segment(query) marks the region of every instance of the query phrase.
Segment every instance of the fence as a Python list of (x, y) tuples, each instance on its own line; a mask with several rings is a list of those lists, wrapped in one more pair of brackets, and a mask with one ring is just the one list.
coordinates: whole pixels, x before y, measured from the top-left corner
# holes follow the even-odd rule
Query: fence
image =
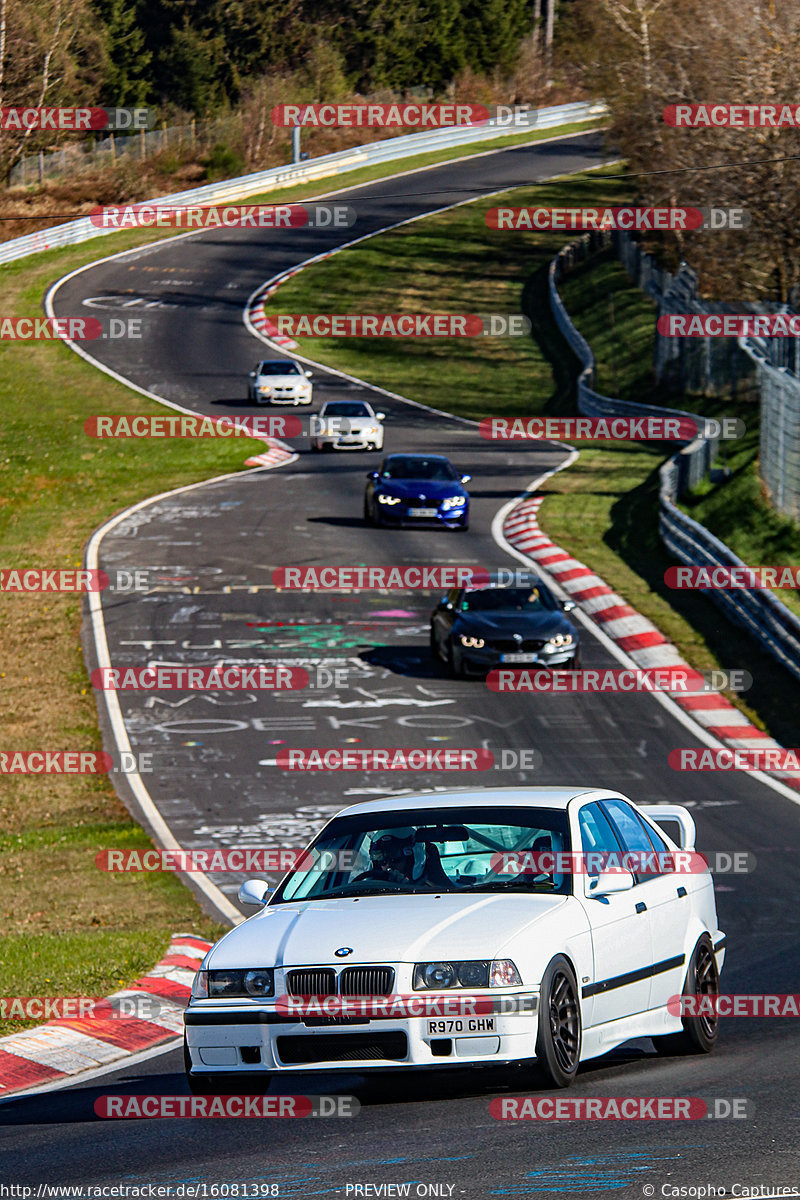
[[(616, 242), (616, 234), (604, 231), (590, 232), (565, 248), (552, 260), (549, 270), (549, 286), (550, 306), (559, 329), (582, 364), (582, 369), (577, 382), (577, 402), (580, 413), (593, 417), (677, 415), (695, 421), (704, 419), (696, 414), (607, 397), (594, 390), (596, 367), (594, 356), (587, 342), (571, 322), (558, 291), (558, 282), (575, 262), (601, 248), (609, 247)], [(699, 437), (690, 442), (676, 457), (676, 483), (679, 496), (695, 488), (706, 475), (717, 455), (720, 439), (713, 437)]]
[[(608, 113), (604, 104), (574, 103), (531, 111), (527, 125), (510, 127), (500, 124), (494, 119), (481, 126), (452, 127), (387, 139), (282, 167), (272, 168), (237, 178), (144, 202), (150, 205), (172, 205), (232, 202), (295, 184), (339, 175), (371, 164), (397, 160), (427, 152), (477, 143), (538, 129), (556, 129), (561, 126), (589, 122), (603, 117)], [(86, 217), (0, 244), (0, 265), (35, 253), (77, 243), (113, 232), (99, 229)]]
[[(745, 565), (731, 550), (704, 527), (681, 511), (676, 502), (679, 496), (702, 478), (714, 455), (714, 440), (698, 438), (673, 455), (660, 469), (659, 510), (659, 533), (666, 548), (685, 565), (709, 567)], [(599, 247), (611, 244), (612, 234), (592, 233), (562, 250), (551, 262), (549, 272), (550, 305), (558, 327), (582, 364), (577, 397), (579, 411), (587, 416), (674, 415), (677, 411), (605, 397), (591, 390), (595, 375), (595, 361), (590, 346), (572, 323), (558, 292), (557, 283), (569, 265)], [(705, 593), (729, 618), (759, 640), (762, 646), (800, 680), (800, 620), (768, 591), (757, 589), (752, 591), (708, 589)], [(800, 405), (794, 404), (795, 429), (800, 425)], [(761, 363), (759, 368), (777, 374), (776, 368)]]
[[(777, 367), (770, 362), (770, 350), (763, 342), (773, 342), (778, 339), (741, 338), (740, 347), (755, 364), (758, 374), (760, 398), (760, 434), (759, 473), (767, 489), (771, 501), (778, 510), (800, 522), (800, 380), (786, 367)], [(799, 343), (796, 339), (783, 339), (794, 343), (792, 348), (795, 352)]]
[(219, 118), (212, 121), (165, 127), (148, 131), (142, 130), (130, 135), (110, 134), (100, 139), (89, 138), (80, 142), (72, 142), (60, 149), (25, 156), (12, 168), (8, 178), (8, 187), (24, 187), (35, 182), (42, 183), (49, 179), (75, 175), (109, 166), (122, 159), (140, 161), (165, 151), (208, 150), (221, 143), (226, 144), (241, 133), (241, 117), (232, 116)]

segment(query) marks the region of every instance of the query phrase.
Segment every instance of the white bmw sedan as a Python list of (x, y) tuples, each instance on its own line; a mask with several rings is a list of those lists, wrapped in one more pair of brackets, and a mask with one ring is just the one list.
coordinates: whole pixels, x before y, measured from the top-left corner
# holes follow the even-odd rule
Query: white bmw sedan
[[(240, 900), (261, 908), (212, 947), (197, 974), (185, 1018), (185, 1058), (190, 1087), (194, 1092), (243, 1091), (247, 1078), (301, 1070), (317, 1072), (426, 1069), (511, 1064), (531, 1065), (546, 1086), (567, 1087), (581, 1064), (631, 1039), (650, 1036), (659, 1051), (697, 1053), (713, 1049), (719, 1029), (713, 1003), (687, 1009), (680, 996), (716, 996), (726, 940), (718, 928), (712, 878), (693, 853), (694, 825), (687, 810), (674, 805), (641, 809), (613, 790), (577, 788), (504, 788), (411, 795), (361, 803), (341, 811), (320, 831), (301, 861), (270, 896), (267, 882), (251, 879), (240, 888)], [(674, 843), (656, 820), (677, 822), (681, 845)]]
[(308, 405), (312, 403), (311, 371), (304, 371), (294, 360), (265, 360), (256, 365), (255, 370), (250, 372), (250, 381), (248, 387), (248, 399), (254, 403), (275, 404)]
[(382, 450), (384, 443), (384, 430), (382, 424), (386, 415), (381, 412), (376, 413), (366, 401), (327, 401), (312, 422), (311, 450), (347, 449)]

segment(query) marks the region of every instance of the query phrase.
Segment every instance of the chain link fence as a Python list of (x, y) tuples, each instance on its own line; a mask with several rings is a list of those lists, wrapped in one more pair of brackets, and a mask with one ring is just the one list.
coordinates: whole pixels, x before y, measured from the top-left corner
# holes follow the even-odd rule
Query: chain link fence
[(229, 145), (242, 135), (242, 119), (239, 114), (210, 121), (171, 126), (124, 135), (111, 133), (102, 138), (72, 142), (59, 149), (44, 151), (22, 157), (9, 173), (8, 187), (21, 187), (105, 168), (123, 160), (140, 161), (168, 151), (179, 154), (209, 151), (218, 145)]
[[(583, 366), (577, 387), (579, 412), (594, 417), (685, 414), (698, 420), (697, 415), (606, 397), (594, 391), (595, 361), (591, 348), (572, 322), (558, 292), (558, 281), (578, 262), (598, 250), (615, 244), (624, 263), (623, 253), (646, 283), (653, 283), (653, 294), (670, 294), (670, 289), (680, 273), (673, 278), (639, 250), (632, 253), (627, 235), (600, 231), (588, 234), (563, 249), (550, 263), (549, 280), (550, 304), (557, 326)], [(664, 545), (682, 564), (711, 568), (718, 566), (740, 567), (745, 565), (726, 545), (676, 505), (679, 497), (702, 480), (716, 453), (716, 439), (698, 438), (670, 457), (659, 470), (659, 532)], [(706, 589), (705, 594), (735, 623), (752, 635), (766, 651), (800, 680), (800, 620), (766, 589), (738, 590)], [(770, 437), (778, 437), (791, 426), (795, 432), (795, 455), (800, 424), (800, 390), (795, 379), (770, 364), (765, 350), (756, 370), (770, 373), (767, 384), (762, 383), (762, 419), (764, 423), (765, 387), (774, 388), (776, 406), (778, 402), (777, 379), (785, 381), (781, 422), (773, 427)], [(689, 290), (683, 295), (694, 296), (688, 267), (678, 287), (687, 279)], [(762, 453), (764, 442), (764, 426), (762, 422)], [(800, 455), (793, 462), (800, 468)], [(671, 293), (677, 299), (680, 293), (677, 289)], [(779, 453), (788, 454), (786, 446)]]

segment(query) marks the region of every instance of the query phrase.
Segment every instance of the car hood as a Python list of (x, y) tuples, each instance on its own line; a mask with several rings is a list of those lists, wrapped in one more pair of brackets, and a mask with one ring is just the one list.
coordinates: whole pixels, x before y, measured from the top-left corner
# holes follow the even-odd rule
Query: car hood
[(391, 480), (378, 479), (377, 485), (381, 491), (402, 497), (419, 497), (423, 496), (428, 499), (437, 500), (453, 495), (468, 496), (465, 488), (456, 480), (449, 481), (427, 480)]
[(300, 384), (308, 382), (307, 377), (302, 375), (289, 374), (285, 375), (265, 375), (257, 376), (257, 383), (261, 386), (276, 384), (283, 386), (290, 384)]
[(368, 417), (347, 417), (325, 416), (320, 419), (320, 424), (324, 429), (332, 425), (337, 432), (346, 432), (349, 426), (350, 431), (360, 431), (378, 424), (377, 419)]
[[(302, 902), (268, 907), (227, 934), (211, 951), (206, 965), (212, 968), (259, 966), (347, 965), (387, 962), (405, 962), (457, 958), (488, 958), (499, 955), (510, 939), (531, 924), (552, 916), (569, 900), (567, 896), (484, 894), (470, 897), (444, 894), (437, 899), (431, 896), (384, 896)], [(337, 958), (334, 951), (346, 945), (354, 951), (345, 958)]]
[(576, 630), (560, 611), (544, 610), (538, 612), (528, 613), (510, 612), (472, 613), (459, 613), (454, 628), (456, 633), (477, 633), (483, 636), (520, 634), (524, 637), (539, 638), (547, 638), (559, 633), (571, 633), (576, 637)]

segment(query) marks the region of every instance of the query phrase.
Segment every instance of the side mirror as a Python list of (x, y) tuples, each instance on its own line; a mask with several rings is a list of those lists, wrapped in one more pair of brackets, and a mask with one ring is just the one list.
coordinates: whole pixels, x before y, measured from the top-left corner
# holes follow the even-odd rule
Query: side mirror
[(588, 880), (588, 895), (593, 898), (597, 898), (630, 890), (634, 887), (634, 879), (632, 874), (627, 871), (602, 872), (597, 876)]
[(240, 903), (248, 905), (259, 906), (265, 906), (270, 887), (267, 881), (259, 879), (251, 879), (244, 882), (241, 886), (238, 892), (238, 899)]
[(374, 470), (366, 473), (366, 478), (369, 480), (377, 481), (379, 477), (379, 472)]
[(575, 609), (577, 604), (570, 600), (560, 601), (560, 606), (563, 612), (567, 613)]
[(387, 415), (382, 412), (378, 412), (375, 414), (377, 421), (381, 421), (385, 420), (386, 416)]
[(251, 378), (255, 378), (257, 373), (254, 370), (249, 372), (249, 377)]
[(460, 483), (465, 484), (471, 480), (472, 476), (469, 474), (465, 474), (460, 477)]
[(307, 369), (304, 373), (307, 378), (313, 378), (312, 372), (308, 370)]

